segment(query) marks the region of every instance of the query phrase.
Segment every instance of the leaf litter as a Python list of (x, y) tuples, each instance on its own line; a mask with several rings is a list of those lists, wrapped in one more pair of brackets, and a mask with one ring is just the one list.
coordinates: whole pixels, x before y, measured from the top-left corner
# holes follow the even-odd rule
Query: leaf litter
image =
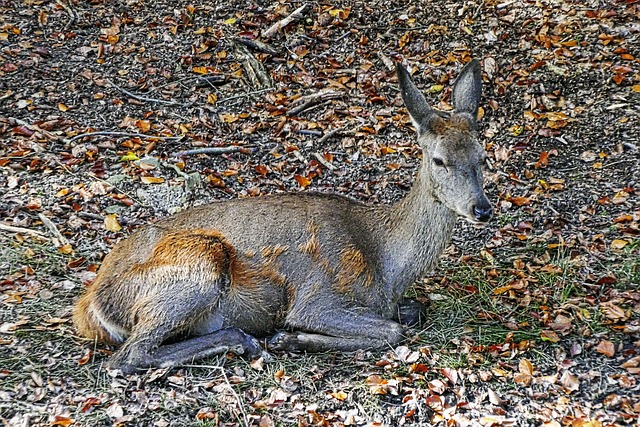
[[(595, 426), (634, 425), (640, 416), (640, 291), (638, 172), (640, 82), (638, 1), (514, 1), (417, 3), (345, 2), (304, 6), (282, 2), (129, 4), (126, 10), (108, 2), (26, 2), (0, 6), (0, 120), (1, 250), (0, 304), (0, 418), (5, 425), (61, 426), (76, 425), (410, 425), (427, 423), (465, 426), (526, 425)], [(401, 346), (383, 354), (279, 355), (275, 362), (247, 362), (230, 356), (215, 358), (202, 365), (123, 378), (108, 376), (101, 364), (114, 350), (77, 339), (70, 321), (72, 302), (93, 277), (109, 247), (148, 221), (206, 201), (290, 191), (332, 191), (372, 203), (396, 202), (410, 187), (420, 156), (396, 89), (392, 60), (404, 57), (434, 106), (449, 110), (451, 80), (470, 57), (482, 58), (485, 82), (480, 136), (489, 154), (486, 179), (497, 217), (482, 230), (462, 223), (438, 270), (415, 285), (411, 295), (430, 302), (426, 322)]]

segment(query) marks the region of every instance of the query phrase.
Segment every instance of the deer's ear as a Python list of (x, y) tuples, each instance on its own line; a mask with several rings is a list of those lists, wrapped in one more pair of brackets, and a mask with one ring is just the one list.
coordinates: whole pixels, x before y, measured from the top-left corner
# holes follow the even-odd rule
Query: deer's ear
[(426, 132), (429, 128), (431, 123), (435, 117), (435, 112), (428, 104), (423, 94), (418, 89), (413, 82), (409, 73), (403, 65), (398, 62), (396, 68), (401, 93), (404, 102), (409, 112), (413, 124), (419, 134)]
[(459, 113), (469, 113), (474, 123), (477, 119), (477, 114), (481, 96), (482, 85), (481, 74), (481, 68), (477, 59), (474, 59), (465, 65), (454, 85), (452, 97), (455, 111)]

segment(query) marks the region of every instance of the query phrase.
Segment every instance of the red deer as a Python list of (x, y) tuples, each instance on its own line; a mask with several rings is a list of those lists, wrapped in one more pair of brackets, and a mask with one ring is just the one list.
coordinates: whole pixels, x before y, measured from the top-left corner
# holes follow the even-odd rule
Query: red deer
[(116, 245), (104, 261), (94, 282), (76, 304), (74, 320), (81, 335), (121, 346), (108, 363), (126, 373), (145, 368), (173, 366), (218, 353), (233, 352), (256, 358), (264, 352), (257, 338), (271, 336), (266, 349), (276, 351), (354, 351), (360, 349), (380, 349), (400, 343), (405, 329), (398, 313), (405, 311), (410, 318), (418, 305), (403, 300), (403, 294), (412, 283), (433, 268), (448, 243), (458, 216), (475, 223), (488, 222), (493, 212), (483, 190), (482, 166), (486, 154), (477, 140), (477, 114), (481, 93), (481, 69), (477, 59), (466, 64), (453, 88), (453, 113), (432, 110), (402, 64), (396, 67), (400, 89), (423, 152), (423, 159), (412, 190), (396, 205), (372, 206), (338, 195), (300, 193), (231, 200), (192, 208), (144, 227)]

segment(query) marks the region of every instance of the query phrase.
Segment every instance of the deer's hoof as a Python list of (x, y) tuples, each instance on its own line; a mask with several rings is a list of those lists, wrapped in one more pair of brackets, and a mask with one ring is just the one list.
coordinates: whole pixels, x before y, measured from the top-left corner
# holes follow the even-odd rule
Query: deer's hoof
[(244, 353), (248, 358), (252, 359), (257, 359), (263, 356), (264, 351), (260, 343), (257, 339), (253, 337), (248, 335), (247, 338), (248, 338), (244, 344)]
[(267, 346), (268, 349), (274, 351), (295, 351), (297, 346), (297, 335), (287, 332), (281, 331), (277, 333), (268, 341)]

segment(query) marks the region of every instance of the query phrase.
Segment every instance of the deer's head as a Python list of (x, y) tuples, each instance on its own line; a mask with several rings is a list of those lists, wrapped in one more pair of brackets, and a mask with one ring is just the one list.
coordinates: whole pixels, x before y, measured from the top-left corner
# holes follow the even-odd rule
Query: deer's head
[(472, 60), (462, 70), (453, 88), (453, 99), (454, 111), (450, 113), (437, 111), (430, 107), (422, 93), (418, 90), (407, 71), (401, 64), (397, 64), (397, 72), (402, 96), (418, 135), (418, 141), (423, 151), (422, 178), (428, 180), (434, 197), (459, 215), (474, 223), (486, 222), (492, 217), (492, 209), (483, 189), (482, 167), (486, 155), (484, 150), (477, 140), (477, 115), (481, 94), (481, 70), (478, 60)]

